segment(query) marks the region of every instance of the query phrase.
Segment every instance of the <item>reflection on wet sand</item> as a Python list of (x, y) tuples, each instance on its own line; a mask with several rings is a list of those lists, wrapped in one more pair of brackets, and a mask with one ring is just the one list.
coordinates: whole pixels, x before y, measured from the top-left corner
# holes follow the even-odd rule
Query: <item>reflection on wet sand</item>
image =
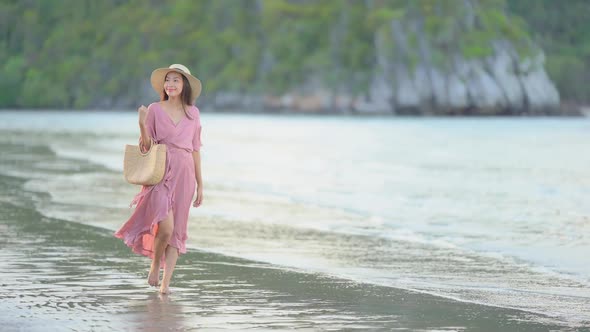
[(176, 331), (187, 325), (184, 320), (183, 309), (183, 303), (175, 301), (171, 298), (171, 294), (160, 294), (159, 292), (155, 292), (148, 295), (146, 302), (146, 310), (138, 315), (139, 320), (138, 325), (140, 325), (142, 330), (148, 332), (157, 332), (167, 330)]

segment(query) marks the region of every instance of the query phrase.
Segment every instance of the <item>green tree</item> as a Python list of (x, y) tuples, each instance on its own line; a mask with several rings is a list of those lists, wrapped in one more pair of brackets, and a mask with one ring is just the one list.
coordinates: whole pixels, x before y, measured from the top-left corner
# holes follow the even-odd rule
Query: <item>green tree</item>
[(590, 87), (587, 83), (590, 79), (590, 20), (587, 19), (590, 12), (590, 1), (582, 0), (557, 1), (551, 0), (508, 0), (510, 10), (524, 19), (532, 32), (534, 40), (545, 52), (546, 56), (547, 70), (550, 76), (556, 83), (562, 98), (567, 101), (579, 103), (590, 103)]

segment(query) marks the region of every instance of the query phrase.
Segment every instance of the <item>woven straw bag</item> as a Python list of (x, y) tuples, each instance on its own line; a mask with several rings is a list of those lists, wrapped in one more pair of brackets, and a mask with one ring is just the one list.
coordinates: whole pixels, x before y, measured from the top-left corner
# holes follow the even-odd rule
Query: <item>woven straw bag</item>
[(140, 185), (154, 185), (160, 182), (164, 176), (166, 159), (166, 145), (162, 144), (156, 144), (152, 139), (152, 144), (147, 152), (143, 153), (138, 145), (126, 145), (124, 157), (124, 177), (128, 183)]

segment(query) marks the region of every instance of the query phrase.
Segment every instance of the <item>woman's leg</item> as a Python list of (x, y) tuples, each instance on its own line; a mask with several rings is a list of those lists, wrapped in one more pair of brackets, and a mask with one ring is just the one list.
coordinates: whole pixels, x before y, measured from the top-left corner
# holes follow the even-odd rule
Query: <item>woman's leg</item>
[(174, 226), (172, 210), (164, 220), (159, 223), (157, 233), (154, 240), (155, 244), (155, 248), (154, 257), (152, 261), (150, 271), (148, 277), (148, 283), (152, 286), (158, 286), (159, 282), (159, 278), (160, 262), (165, 250), (168, 245), (168, 241), (172, 235)]
[(166, 248), (166, 254), (165, 258), (166, 266), (165, 264), (164, 274), (160, 290), (161, 293), (165, 294), (169, 293), (169, 287), (172, 276), (176, 263), (178, 256), (178, 249), (169, 245)]

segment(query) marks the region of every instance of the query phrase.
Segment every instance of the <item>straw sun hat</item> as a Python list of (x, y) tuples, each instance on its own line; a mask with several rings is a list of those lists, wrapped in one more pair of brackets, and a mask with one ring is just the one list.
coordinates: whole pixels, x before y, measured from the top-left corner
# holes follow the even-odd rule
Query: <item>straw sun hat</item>
[(166, 68), (159, 68), (154, 70), (151, 75), (151, 84), (154, 90), (159, 94), (163, 93), (164, 88), (164, 84), (166, 75), (170, 72), (176, 72), (185, 76), (188, 80), (190, 84), (191, 90), (191, 101), (194, 102), (201, 92), (202, 86), (201, 81), (192, 75), (187, 67), (181, 64), (173, 64)]

